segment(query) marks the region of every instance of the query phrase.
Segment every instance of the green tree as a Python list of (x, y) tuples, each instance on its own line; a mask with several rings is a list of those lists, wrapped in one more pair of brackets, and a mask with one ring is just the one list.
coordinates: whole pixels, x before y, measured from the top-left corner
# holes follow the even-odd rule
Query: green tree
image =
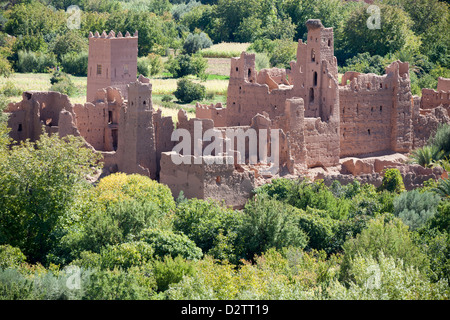
[(49, 49), (56, 55), (60, 61), (63, 56), (68, 53), (79, 53), (88, 51), (88, 41), (87, 37), (82, 36), (77, 30), (70, 30), (66, 32), (57, 36), (51, 44)]
[(194, 242), (182, 233), (175, 233), (170, 230), (149, 229), (151, 228), (142, 231), (139, 236), (141, 240), (151, 245), (154, 249), (155, 255), (161, 258), (168, 255), (174, 258), (178, 256), (181, 256), (186, 259), (195, 260), (202, 258), (202, 252), (200, 248), (198, 248)]
[(413, 23), (410, 17), (400, 8), (379, 3), (377, 4), (380, 9), (380, 29), (374, 28), (368, 28), (367, 22), (372, 13), (367, 13), (367, 6), (362, 6), (356, 10), (348, 17), (343, 25), (342, 34), (342, 42), (338, 48), (336, 53), (338, 60), (350, 58), (358, 53), (367, 52), (372, 56), (377, 55), (384, 56), (389, 53), (393, 53), (409, 46), (412, 46), (419, 41), (411, 29)]
[(274, 199), (270, 199), (267, 195), (262, 194), (258, 194), (254, 199), (250, 199), (245, 206), (242, 226), (239, 232), (239, 237), (241, 244), (242, 255), (248, 259), (252, 259), (255, 254), (259, 254), (271, 248), (275, 248), (280, 249), (284, 247), (293, 246), (304, 248), (308, 242), (308, 237), (304, 231), (299, 227), (299, 217), (297, 209), (289, 205)]
[(20, 248), (31, 261), (42, 261), (46, 254), (59, 240), (59, 231), (71, 223), (74, 206), (80, 201), (89, 188), (86, 177), (99, 169), (99, 156), (83, 146), (85, 142), (80, 138), (69, 136), (60, 139), (57, 134), (49, 136), (43, 132), (39, 141), (34, 142), (26, 141), (1, 153), (0, 167), (2, 174), (0, 178), (0, 243), (7, 244)]
[(226, 259), (235, 262), (235, 247), (238, 235), (237, 231), (242, 222), (242, 213), (229, 209), (214, 201), (208, 201), (196, 199), (192, 199), (180, 203), (175, 211), (174, 220), (174, 229), (184, 233), (200, 247), (205, 254), (207, 253), (217, 259)]
[(347, 240), (343, 247), (344, 251), (344, 255), (340, 270), (340, 280), (349, 283), (356, 280), (350, 271), (355, 257), (361, 255), (375, 259), (379, 259), (379, 253), (382, 251), (386, 257), (391, 257), (395, 259), (402, 259), (405, 267), (413, 267), (425, 272), (429, 266), (429, 262), (427, 256), (422, 252), (421, 248), (415, 245), (408, 230), (408, 228), (401, 220), (396, 218), (392, 220), (386, 221), (384, 216), (380, 216), (375, 219), (370, 221), (364, 230), (354, 238)]

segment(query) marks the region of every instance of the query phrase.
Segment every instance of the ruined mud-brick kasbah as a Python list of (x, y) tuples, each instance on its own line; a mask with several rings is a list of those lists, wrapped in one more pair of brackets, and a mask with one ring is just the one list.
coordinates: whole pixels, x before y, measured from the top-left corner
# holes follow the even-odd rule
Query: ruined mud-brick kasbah
[[(148, 78), (140, 76), (137, 80), (138, 33), (90, 33), (87, 85), (87, 100), (85, 104), (72, 104), (66, 95), (55, 92), (26, 91), (21, 102), (8, 105), (10, 134), (14, 140), (39, 139), (43, 125), (48, 133), (57, 133), (61, 136), (74, 135), (83, 137), (87, 147), (103, 155), (104, 167), (103, 175), (118, 172), (142, 174), (169, 186), (175, 198), (182, 190), (187, 198), (218, 199), (235, 208), (242, 207), (254, 188), (276, 177), (322, 179), (327, 185), (336, 180), (344, 184), (357, 179), (362, 183), (381, 184), (384, 168), (399, 168), (407, 189), (418, 187), (430, 178), (437, 179), (448, 174), (439, 168), (429, 169), (406, 163), (407, 154), (415, 148), (422, 146), (441, 123), (450, 123), (450, 79), (439, 78), (437, 88), (423, 89), (421, 97), (412, 95), (408, 63), (396, 61), (389, 65), (383, 76), (346, 71), (339, 84), (337, 59), (334, 55), (333, 29), (324, 27), (320, 20), (309, 20), (306, 24), (308, 31), (306, 44), (299, 40), (296, 61), (292, 61), (289, 69), (274, 68), (257, 71), (255, 67), (255, 55), (243, 52), (240, 57), (232, 58), (226, 108), (221, 105), (196, 105), (196, 117), (189, 119), (184, 110), (179, 110), (176, 129), (185, 129), (194, 136), (194, 122), (201, 123), (202, 133), (210, 129), (223, 134), (230, 128), (259, 131), (279, 129), (279, 165), (275, 171), (270, 163), (248, 161), (248, 143), (245, 150), (217, 153), (212, 157), (237, 157), (244, 153), (246, 162), (226, 161), (207, 164), (201, 156), (189, 164), (172, 162), (173, 148), (178, 142), (170, 139), (175, 128), (172, 118), (163, 116), (160, 109), (154, 110), (152, 103), (152, 86)], [(199, 139), (200, 147), (204, 148), (207, 143)], [(258, 148), (271, 149), (258, 143)]]

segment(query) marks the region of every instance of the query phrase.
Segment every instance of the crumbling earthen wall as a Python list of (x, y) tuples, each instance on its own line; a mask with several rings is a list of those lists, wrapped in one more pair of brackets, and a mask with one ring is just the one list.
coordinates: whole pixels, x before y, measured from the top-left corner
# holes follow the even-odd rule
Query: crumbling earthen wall
[(438, 80), (437, 90), (424, 88), (422, 90), (421, 109), (430, 109), (435, 108), (442, 105), (447, 108), (450, 106), (450, 79), (439, 77)]
[(11, 129), (10, 133), (10, 137), (17, 141), (21, 141), (28, 139), (35, 141), (41, 136), (43, 126), (47, 133), (54, 133), (58, 132), (59, 119), (61, 111), (65, 110), (69, 112), (73, 113), (73, 107), (67, 95), (56, 92), (49, 91), (49, 92), (27, 91), (22, 94), (22, 101), (15, 103), (10, 103), (5, 111), (10, 114), (8, 121), (8, 125)]
[(117, 158), (118, 170), (129, 174), (134, 173), (143, 174), (155, 179), (157, 175), (155, 132), (153, 122), (153, 109), (151, 95), (151, 84), (137, 80), (128, 84), (128, 99), (127, 103), (123, 105), (120, 111), (119, 136), (118, 141)]
[(197, 102), (196, 105), (196, 118), (208, 119), (212, 119), (214, 121), (214, 125), (217, 127), (223, 127), (227, 126), (227, 111), (222, 105), (220, 102), (215, 105), (214, 104), (208, 105), (201, 104)]
[(340, 120), (341, 136), (340, 140), (341, 148), (340, 156), (361, 155), (383, 151), (407, 152), (411, 148), (412, 142), (411, 128), (414, 104), (410, 90), (409, 73), (406, 65), (398, 61), (393, 63), (388, 67), (385, 75), (381, 76), (373, 74), (361, 74), (353, 72), (344, 74), (339, 90), (340, 102)]
[(200, 164), (196, 164), (195, 156), (183, 156), (190, 159), (185, 162), (178, 165), (174, 164), (171, 157), (175, 152), (163, 152), (161, 156), (161, 163), (160, 182), (169, 186), (174, 197), (177, 198), (182, 190), (186, 198), (213, 199), (226, 202), (224, 204), (237, 208), (242, 207), (250, 196), (255, 186), (254, 181), (254, 172), (248, 171), (238, 172), (235, 168), (233, 161), (223, 158), (220, 164), (215, 163), (214, 157), (210, 157), (213, 164), (206, 164), (201, 155)]

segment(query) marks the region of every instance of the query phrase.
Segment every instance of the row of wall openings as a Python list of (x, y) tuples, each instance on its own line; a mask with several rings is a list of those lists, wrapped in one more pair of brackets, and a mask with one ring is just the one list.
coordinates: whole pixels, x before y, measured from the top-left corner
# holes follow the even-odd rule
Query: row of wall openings
[[(96, 73), (97, 75), (101, 75), (102, 73), (102, 66), (101, 64), (97, 64)], [(124, 74), (128, 74), (129, 73), (129, 69), (128, 64), (124, 64), (126, 65), (123, 65), (123, 72)], [(116, 71), (116, 69), (114, 69), (114, 77), (116, 77), (117, 76)], [(108, 77), (108, 67), (106, 70), (106, 77)], [(90, 68), (90, 75), (92, 75), (92, 68)]]

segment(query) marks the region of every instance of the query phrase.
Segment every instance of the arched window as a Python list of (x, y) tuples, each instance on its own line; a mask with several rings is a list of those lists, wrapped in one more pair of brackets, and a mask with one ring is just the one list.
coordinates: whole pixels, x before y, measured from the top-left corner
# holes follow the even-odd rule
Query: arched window
[(314, 72), (313, 75), (313, 85), (316, 86), (317, 86), (317, 82), (318, 78), (317, 72)]
[(315, 62), (315, 51), (313, 48), (311, 51), (311, 61), (314, 62)]
[(311, 103), (315, 102), (314, 101), (314, 89), (312, 88), (310, 88), (309, 101)]

